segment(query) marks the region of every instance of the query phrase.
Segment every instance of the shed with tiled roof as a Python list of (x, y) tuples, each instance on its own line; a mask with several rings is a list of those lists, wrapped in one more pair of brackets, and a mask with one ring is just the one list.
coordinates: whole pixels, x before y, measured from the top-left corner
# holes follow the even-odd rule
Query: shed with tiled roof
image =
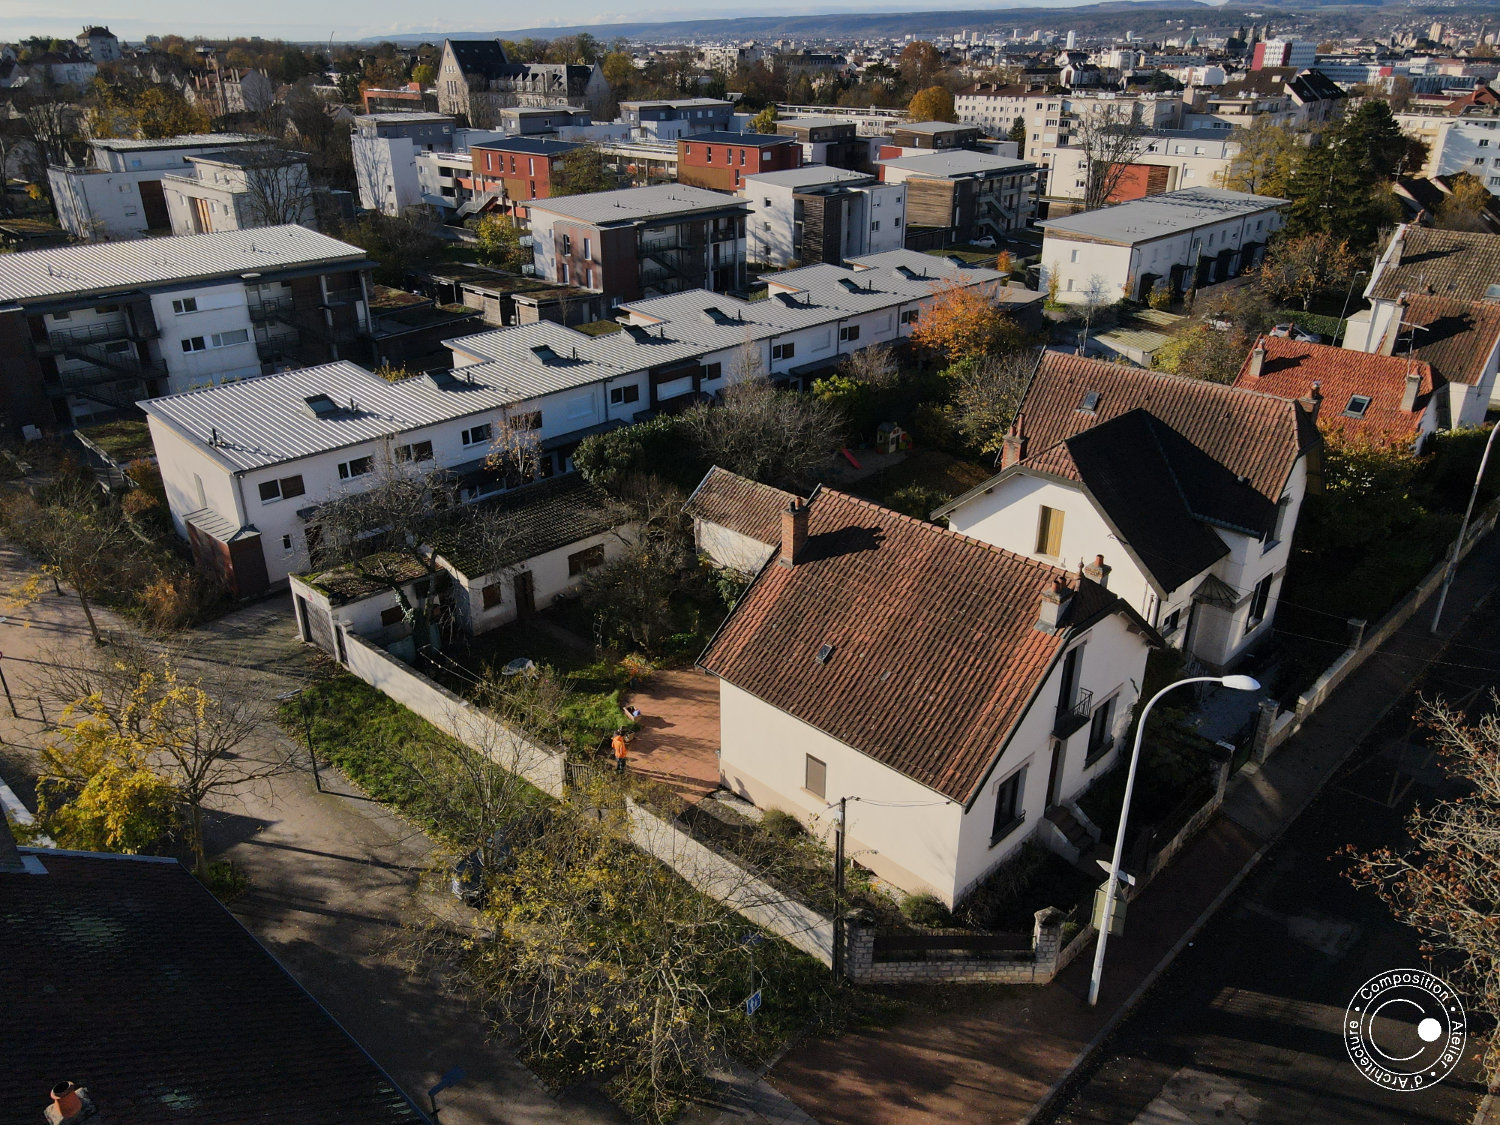
[(684, 512), (693, 520), (695, 544), (699, 553), (716, 564), (750, 576), (758, 572), (779, 540), (782, 512), (797, 498), (795, 494), (744, 477), (713, 465), (684, 505)]

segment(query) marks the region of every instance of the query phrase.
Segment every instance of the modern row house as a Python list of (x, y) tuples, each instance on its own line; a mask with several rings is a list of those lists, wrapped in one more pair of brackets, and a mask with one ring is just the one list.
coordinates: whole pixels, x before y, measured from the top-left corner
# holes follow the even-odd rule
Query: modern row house
[(1195, 188), (1170, 192), (1039, 223), (1045, 231), (1040, 264), (1042, 288), (1056, 288), (1056, 299), (1064, 304), (1111, 303), (1123, 299), (1144, 300), (1158, 284), (1179, 293), (1235, 278), (1260, 264), (1269, 237), (1283, 225), (1287, 200), (1222, 189)]
[(245, 596), (307, 571), (318, 504), (342, 491), (363, 489), (378, 479), (384, 461), (430, 463), (456, 474), (465, 500), (478, 500), (505, 490), (504, 474), (487, 466), (496, 438), (523, 430), (533, 435), (544, 477), (567, 472), (573, 450), (587, 435), (629, 424), (642, 412), (673, 408), (709, 397), (752, 370), (795, 383), (832, 368), (842, 356), (869, 344), (899, 341), (944, 284), (975, 285), (1001, 302), (1018, 295), (993, 271), (970, 269), (924, 255), (899, 250), (841, 267), (824, 265), (777, 276), (771, 299), (751, 303), (701, 290), (636, 302), (621, 308), (622, 330), (595, 337), (546, 321), (450, 340), (455, 369), (390, 383), (347, 361), (187, 392), (144, 402), (176, 529)]
[(373, 266), (363, 250), (294, 224), (250, 230), (177, 236), (118, 244), (75, 245), (0, 256), (0, 392), (8, 432), (66, 427), (132, 409), (137, 399), (264, 373), (291, 364), (316, 363), (362, 352), (369, 326), (368, 275)]
[(906, 185), (907, 245), (916, 248), (929, 248), (986, 237), (1001, 237), (1027, 227), (1035, 213), (1038, 166), (1026, 161), (960, 149), (954, 149), (879, 161), (881, 182)]
[(417, 162), (418, 155), (425, 152), (449, 152), (453, 151), (457, 122), (453, 115), (410, 111), (365, 114), (355, 118), (351, 141), (352, 156), (361, 207), (395, 216), (423, 202)]

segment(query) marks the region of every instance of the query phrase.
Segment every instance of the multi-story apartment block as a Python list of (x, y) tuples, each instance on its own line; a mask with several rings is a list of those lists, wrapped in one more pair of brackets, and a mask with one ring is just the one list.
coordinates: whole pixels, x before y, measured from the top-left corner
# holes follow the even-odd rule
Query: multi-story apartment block
[(1250, 70), (1278, 67), (1304, 68), (1313, 66), (1316, 59), (1317, 44), (1312, 42), (1277, 39), (1270, 39), (1255, 44)]
[(504, 477), (484, 465), (500, 425), (523, 422), (535, 433), (546, 476), (569, 470), (572, 451), (586, 435), (633, 422), (639, 413), (720, 390), (742, 376), (745, 351), (775, 379), (797, 383), (836, 365), (840, 357), (867, 345), (904, 338), (943, 282), (979, 288), (998, 300), (1034, 298), (1036, 294), (1007, 290), (999, 273), (899, 250), (839, 266), (822, 265), (772, 277), (770, 299), (753, 303), (699, 290), (632, 303), (621, 309), (622, 331), (595, 337), (546, 321), (451, 340), (455, 369), (390, 383), (349, 362), (333, 363), (144, 402), (174, 524), (204, 562), (223, 570), (242, 597), (282, 583), (309, 566), (309, 536), (316, 540), (318, 503), (343, 492), (361, 490), (380, 478), (380, 460), (427, 462), (457, 474), (465, 501), (503, 491)]
[(952, 150), (879, 162), (881, 182), (906, 185), (906, 245), (916, 248), (930, 248), (927, 239), (939, 238), (932, 246), (990, 236), (1000, 236), (1026, 227), (1035, 213), (1038, 168), (1034, 163), (964, 150)]
[(291, 223), (317, 229), (313, 190), (309, 181), (305, 154), (288, 152), (272, 146), (243, 146), (238, 149), (189, 158), (189, 172), (163, 174), (162, 183), (173, 235), (196, 234), (283, 225)]
[(803, 149), (795, 139), (778, 135), (719, 131), (691, 134), (678, 140), (678, 182), (690, 186), (726, 192), (738, 191), (746, 176), (798, 168), (802, 165)]
[(395, 216), (423, 201), (416, 160), (419, 152), (452, 151), (456, 122), (452, 115), (421, 112), (392, 112), (361, 115), (355, 118), (351, 141), (353, 160), (361, 207)]
[(556, 134), (560, 129), (585, 127), (593, 123), (589, 109), (554, 105), (550, 106), (520, 106), (503, 108), (499, 111), (497, 128), (501, 131), (516, 136), (528, 136)]
[[(963, 123), (929, 122), (907, 123), (895, 126), (891, 131), (890, 147), (905, 150), (938, 151), (975, 148), (979, 140), (980, 130), (978, 126)], [(906, 153), (890, 153), (891, 157)], [(881, 152), (883, 158), (888, 154)]]
[(131, 409), (135, 400), (203, 384), (258, 375), (287, 364), (315, 363), (363, 352), (361, 340), (368, 328), (367, 275), (373, 264), (362, 250), (294, 224), (260, 229), (160, 238), (145, 243), (77, 245), (0, 256), (0, 404), (9, 431), (66, 427)]
[(803, 165), (815, 164), (861, 172), (871, 171), (871, 142), (857, 134), (857, 126), (855, 122), (833, 117), (808, 117), (777, 121), (776, 130), (779, 135), (794, 138), (803, 148)]
[(1152, 131), (1177, 128), (1181, 123), (1182, 101), (1175, 96), (1148, 94), (1050, 92), (1046, 87), (997, 86), (979, 83), (960, 92), (955, 99), (959, 119), (1001, 136), (1009, 132), (1019, 118), (1024, 124), (1024, 138), (1019, 156), (1045, 169), (1051, 166), (1054, 150), (1080, 142), (1079, 123), (1088, 116), (1125, 116)]
[(489, 141), (469, 147), (476, 211), (492, 200), (504, 207), (523, 205), (527, 201), (548, 198), (553, 171), (565, 156), (579, 147), (575, 144), (542, 137), (519, 137)]
[(122, 58), (122, 54), (119, 40), (107, 27), (95, 26), (87, 26), (75, 38), (78, 47), (86, 53), (91, 61), (97, 63), (117, 61)]
[(192, 158), (246, 145), (264, 144), (265, 139), (241, 134), (198, 134), (151, 140), (113, 138), (90, 141), (92, 164), (80, 167), (51, 166), (48, 170), (49, 184), (60, 224), (77, 239), (111, 240), (143, 237), (171, 230), (171, 220), (165, 199), (162, 180), (165, 173), (186, 171)]
[(1192, 129), (1251, 127), (1257, 118), (1265, 118), (1272, 124), (1304, 128), (1327, 121), (1346, 95), (1337, 84), (1315, 69), (1269, 68), (1247, 72), (1220, 86), (1193, 89), (1184, 96), (1182, 126)]
[(1492, 194), (1500, 195), (1500, 106), (1490, 105), (1482, 108), (1470, 109), (1461, 116), (1450, 119), (1430, 160), (1436, 175), (1449, 176), (1465, 171), (1477, 178)]
[(978, 127), (990, 135), (1004, 136), (1012, 129), (1017, 119), (1026, 120), (1032, 103), (1041, 100), (1050, 100), (1045, 87), (1040, 86), (1032, 87), (991, 83), (977, 83), (959, 91), (955, 97), (955, 109), (959, 123)]
[(510, 62), (499, 40), (449, 40), (445, 42), (436, 82), (440, 112), (464, 117), (475, 128), (492, 128), (498, 123), (500, 110), (511, 107), (564, 105), (599, 113), (609, 101), (610, 89), (598, 65)]
[(630, 128), (630, 139), (670, 142), (695, 133), (730, 130), (733, 122), (733, 103), (719, 99), (701, 98), (625, 101), (619, 103), (619, 120)]
[(750, 205), (747, 226), (749, 260), (780, 267), (819, 262), (841, 263), (848, 258), (898, 249), (904, 245), (906, 184), (880, 182), (873, 175), (816, 165), (746, 177), (740, 193)]
[(602, 293), (608, 306), (647, 297), (700, 288), (724, 291), (739, 288), (745, 283), (747, 203), (742, 199), (683, 185), (661, 185), (550, 199), (531, 205), (529, 210), (537, 272), (544, 279)]
[[(1221, 186), (1242, 146), (1221, 130), (1168, 130), (1142, 136), (1137, 154), (1130, 160), (1107, 202), (1116, 203), (1186, 188)], [(1049, 215), (1058, 216), (1068, 204), (1080, 205), (1085, 196), (1089, 164), (1088, 154), (1080, 145), (1059, 146), (1049, 152), (1050, 169), (1045, 197), (1050, 206)]]
[(1260, 264), (1268, 237), (1282, 226), (1287, 200), (1219, 189), (1197, 188), (1176, 191), (1042, 222), (1045, 233), (1040, 266), (1043, 290), (1056, 289), (1056, 300), (1065, 303), (1111, 303), (1123, 299), (1143, 300), (1159, 282), (1178, 293), (1231, 279)]

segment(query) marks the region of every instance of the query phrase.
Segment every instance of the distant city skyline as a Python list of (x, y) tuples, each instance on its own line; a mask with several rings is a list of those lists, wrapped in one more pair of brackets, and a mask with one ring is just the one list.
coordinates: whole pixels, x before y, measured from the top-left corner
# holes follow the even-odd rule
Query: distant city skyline
[[(540, 9), (509, 5), (500, 7), (475, 0), (452, 0), (438, 18), (404, 0), (369, 0), (357, 6), (323, 0), (266, 0), (236, 19), (221, 18), (219, 8), (206, 17), (203, 5), (187, 0), (139, 0), (116, 9), (116, 18), (97, 4), (21, 2), (0, 9), (0, 40), (12, 41), (37, 35), (70, 38), (86, 25), (106, 25), (123, 40), (137, 42), (149, 35), (174, 34), (215, 38), (259, 36), (308, 42), (351, 41), (383, 36), (432, 34), (434, 38), (454, 34), (596, 24), (603, 39), (612, 24), (720, 18), (805, 16), (850, 11), (858, 0), (826, 0), (810, 5), (751, 5), (742, 0), (705, 0), (687, 7), (621, 8), (619, 0), (569, 0)], [(858, 12), (978, 10), (981, 6), (950, 0), (862, 0)], [(1021, 7), (1045, 9), (1078, 6), (1094, 0), (1019, 0), (1002, 5), (985, 5), (998, 13)]]

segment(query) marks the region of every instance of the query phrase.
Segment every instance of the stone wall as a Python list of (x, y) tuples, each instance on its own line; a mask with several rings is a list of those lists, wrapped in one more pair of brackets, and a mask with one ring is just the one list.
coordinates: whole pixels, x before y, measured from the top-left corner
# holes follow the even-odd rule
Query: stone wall
[(831, 967), (834, 936), (834, 922), (767, 883), (628, 797), (626, 803), (633, 843), (681, 875), (689, 884)]
[[(1007, 953), (989, 956), (966, 952), (933, 951), (934, 955), (919, 959), (899, 961), (875, 961), (876, 930), (854, 917), (846, 920), (846, 948), (845, 965), (848, 976), (859, 983), (970, 983), (1049, 984), (1064, 964), (1061, 934), (1064, 914), (1050, 907), (1037, 912), (1033, 936), (1033, 949), (1028, 953)], [(1069, 945), (1070, 955), (1076, 955), (1076, 940)]]
[(356, 634), (343, 631), (346, 666), (350, 672), (464, 744), (484, 754), (554, 798), (562, 798), (565, 782), (565, 754), (539, 745)]

